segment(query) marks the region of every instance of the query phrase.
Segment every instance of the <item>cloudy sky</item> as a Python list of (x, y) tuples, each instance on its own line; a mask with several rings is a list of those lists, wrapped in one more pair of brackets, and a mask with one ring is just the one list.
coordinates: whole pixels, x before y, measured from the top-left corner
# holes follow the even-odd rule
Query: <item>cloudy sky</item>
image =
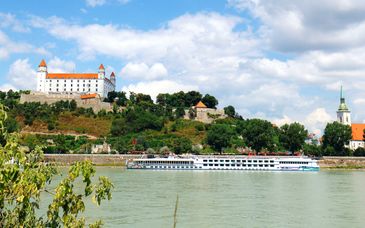
[(42, 0), (12, 1), (0, 0), (0, 89), (34, 89), (37, 66), (43, 57), (47, 61), (50, 72), (95, 72), (101, 62), (107, 67), (107, 71), (117, 73), (117, 90), (147, 93), (155, 96), (161, 92), (170, 92), (196, 90), (216, 96), (220, 102), (219, 106), (233, 105), (244, 118), (258, 117), (267, 119), (279, 124), (296, 121), (302, 122), (312, 131), (318, 133), (322, 131), (325, 123), (334, 120), (339, 101), (339, 88), (343, 84), (348, 105), (351, 109), (353, 122), (364, 122), (365, 118), (365, 11), (365, 0), (319, 0), (315, 1), (285, 0), (183, 0), (68, 0)]

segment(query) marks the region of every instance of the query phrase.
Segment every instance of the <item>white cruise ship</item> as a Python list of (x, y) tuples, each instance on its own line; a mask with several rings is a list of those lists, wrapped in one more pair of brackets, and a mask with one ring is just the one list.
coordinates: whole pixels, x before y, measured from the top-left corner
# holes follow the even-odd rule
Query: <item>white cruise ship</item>
[(307, 157), (271, 156), (203, 156), (181, 157), (171, 156), (167, 158), (145, 158), (133, 159), (127, 162), (127, 169), (150, 169), (173, 170), (244, 170), (267, 171), (318, 171), (319, 167), (316, 160)]

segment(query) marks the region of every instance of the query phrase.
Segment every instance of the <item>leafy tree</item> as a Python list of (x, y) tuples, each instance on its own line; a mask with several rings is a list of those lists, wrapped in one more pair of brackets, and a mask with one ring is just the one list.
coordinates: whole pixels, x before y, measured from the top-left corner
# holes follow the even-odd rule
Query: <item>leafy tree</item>
[(202, 94), (200, 92), (194, 91), (190, 91), (185, 94), (185, 107), (190, 107), (196, 105), (202, 98)]
[(273, 125), (269, 121), (258, 119), (249, 119), (251, 120), (246, 120), (238, 122), (238, 131), (243, 137), (248, 146), (255, 150), (256, 152), (260, 152), (263, 149), (274, 151), (278, 145), (276, 145), (277, 141), (275, 138), (276, 134)]
[(112, 120), (111, 130), (111, 134), (114, 136), (119, 136), (124, 134), (128, 131), (127, 130), (125, 126), (126, 124), (124, 119), (119, 118)]
[(185, 152), (190, 152), (192, 148), (192, 144), (191, 140), (185, 137), (180, 137), (173, 140), (173, 145), (172, 149), (176, 154), (187, 153)]
[(305, 143), (305, 140), (308, 134), (308, 132), (305, 128), (304, 126), (299, 123), (295, 123), (287, 124), (283, 125), (280, 129), (280, 140), (285, 149), (286, 149), (292, 152), (298, 151), (302, 148)]
[(208, 144), (213, 147), (216, 151), (221, 152), (223, 148), (228, 147), (230, 142), (231, 138), (235, 136), (235, 132), (231, 126), (222, 124), (215, 124), (211, 126), (207, 132), (207, 137), (206, 139)]
[(236, 113), (235, 108), (232, 106), (230, 105), (224, 108), (224, 110), (225, 114), (229, 116), (230, 117), (235, 117)]
[(217, 104), (218, 106), (218, 101), (215, 97), (208, 94), (207, 94), (202, 98), (202, 102), (209, 108), (216, 108)]
[[(0, 146), (0, 227), (82, 227), (86, 225), (85, 217), (80, 216), (85, 209), (84, 201), (87, 197), (92, 195), (95, 202), (99, 205), (102, 200), (111, 198), (112, 183), (105, 177), (99, 177), (98, 184), (93, 184), (91, 180), (95, 173), (95, 170), (90, 162), (78, 162), (71, 166), (66, 177), (59, 183), (55, 190), (49, 189), (49, 184), (57, 173), (55, 168), (43, 162), (43, 153), (40, 146), (36, 146), (34, 150), (27, 152), (23, 149), (19, 143), (19, 136), (15, 133), (8, 133), (4, 126), (4, 122), (7, 118), (7, 114), (4, 110), (3, 106), (0, 106), (0, 132), (6, 140), (5, 146)], [(52, 193), (53, 199), (48, 208), (46, 217), (41, 215), (38, 210), (41, 199), (42, 193)], [(81, 180), (84, 186), (82, 194), (74, 189), (75, 182)], [(90, 225), (97, 228), (101, 226), (101, 220)]]
[(178, 120), (178, 118), (183, 118), (185, 114), (185, 110), (184, 107), (179, 106), (181, 107), (176, 108), (175, 112), (175, 116)]
[(365, 148), (361, 147), (359, 147), (353, 152), (353, 156), (359, 157), (362, 156), (360, 157), (365, 157)]
[[(337, 155), (335, 156), (347, 155), (347, 150), (345, 149), (345, 145), (348, 145), (349, 142), (352, 137), (352, 134), (351, 127), (347, 125), (342, 124), (336, 121), (332, 123), (328, 123), (325, 128), (323, 138), (323, 147), (325, 151), (325, 155)], [(328, 148), (331, 147), (333, 148)]]
[(303, 153), (306, 155), (320, 157), (322, 156), (322, 148), (320, 146), (312, 144), (304, 144), (303, 149)]

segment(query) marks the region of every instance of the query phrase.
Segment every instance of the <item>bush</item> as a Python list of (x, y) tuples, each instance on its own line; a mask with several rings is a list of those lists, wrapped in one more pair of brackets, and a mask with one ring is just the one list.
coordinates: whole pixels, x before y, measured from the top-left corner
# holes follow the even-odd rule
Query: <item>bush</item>
[(353, 152), (353, 156), (360, 157), (361, 155), (361, 157), (365, 156), (365, 148), (359, 147)]

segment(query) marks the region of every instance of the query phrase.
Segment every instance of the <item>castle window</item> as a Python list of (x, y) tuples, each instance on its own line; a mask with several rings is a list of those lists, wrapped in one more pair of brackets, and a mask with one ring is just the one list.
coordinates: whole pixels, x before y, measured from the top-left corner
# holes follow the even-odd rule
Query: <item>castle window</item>
[(71, 87), (73, 87), (73, 84), (71, 84)]
[(83, 87), (85, 87), (85, 84), (83, 84)]
[(56, 87), (60, 86), (58, 85), (60, 84), (56, 84)]
[(79, 84), (77, 84), (77, 87), (79, 87)]
[(96, 90), (97, 91), (98, 91), (97, 87)]
[(73, 80), (70, 81), (73, 82)]
[(59, 91), (58, 87), (56, 90), (57, 91)]
[(59, 80), (56, 81), (59, 82)]

